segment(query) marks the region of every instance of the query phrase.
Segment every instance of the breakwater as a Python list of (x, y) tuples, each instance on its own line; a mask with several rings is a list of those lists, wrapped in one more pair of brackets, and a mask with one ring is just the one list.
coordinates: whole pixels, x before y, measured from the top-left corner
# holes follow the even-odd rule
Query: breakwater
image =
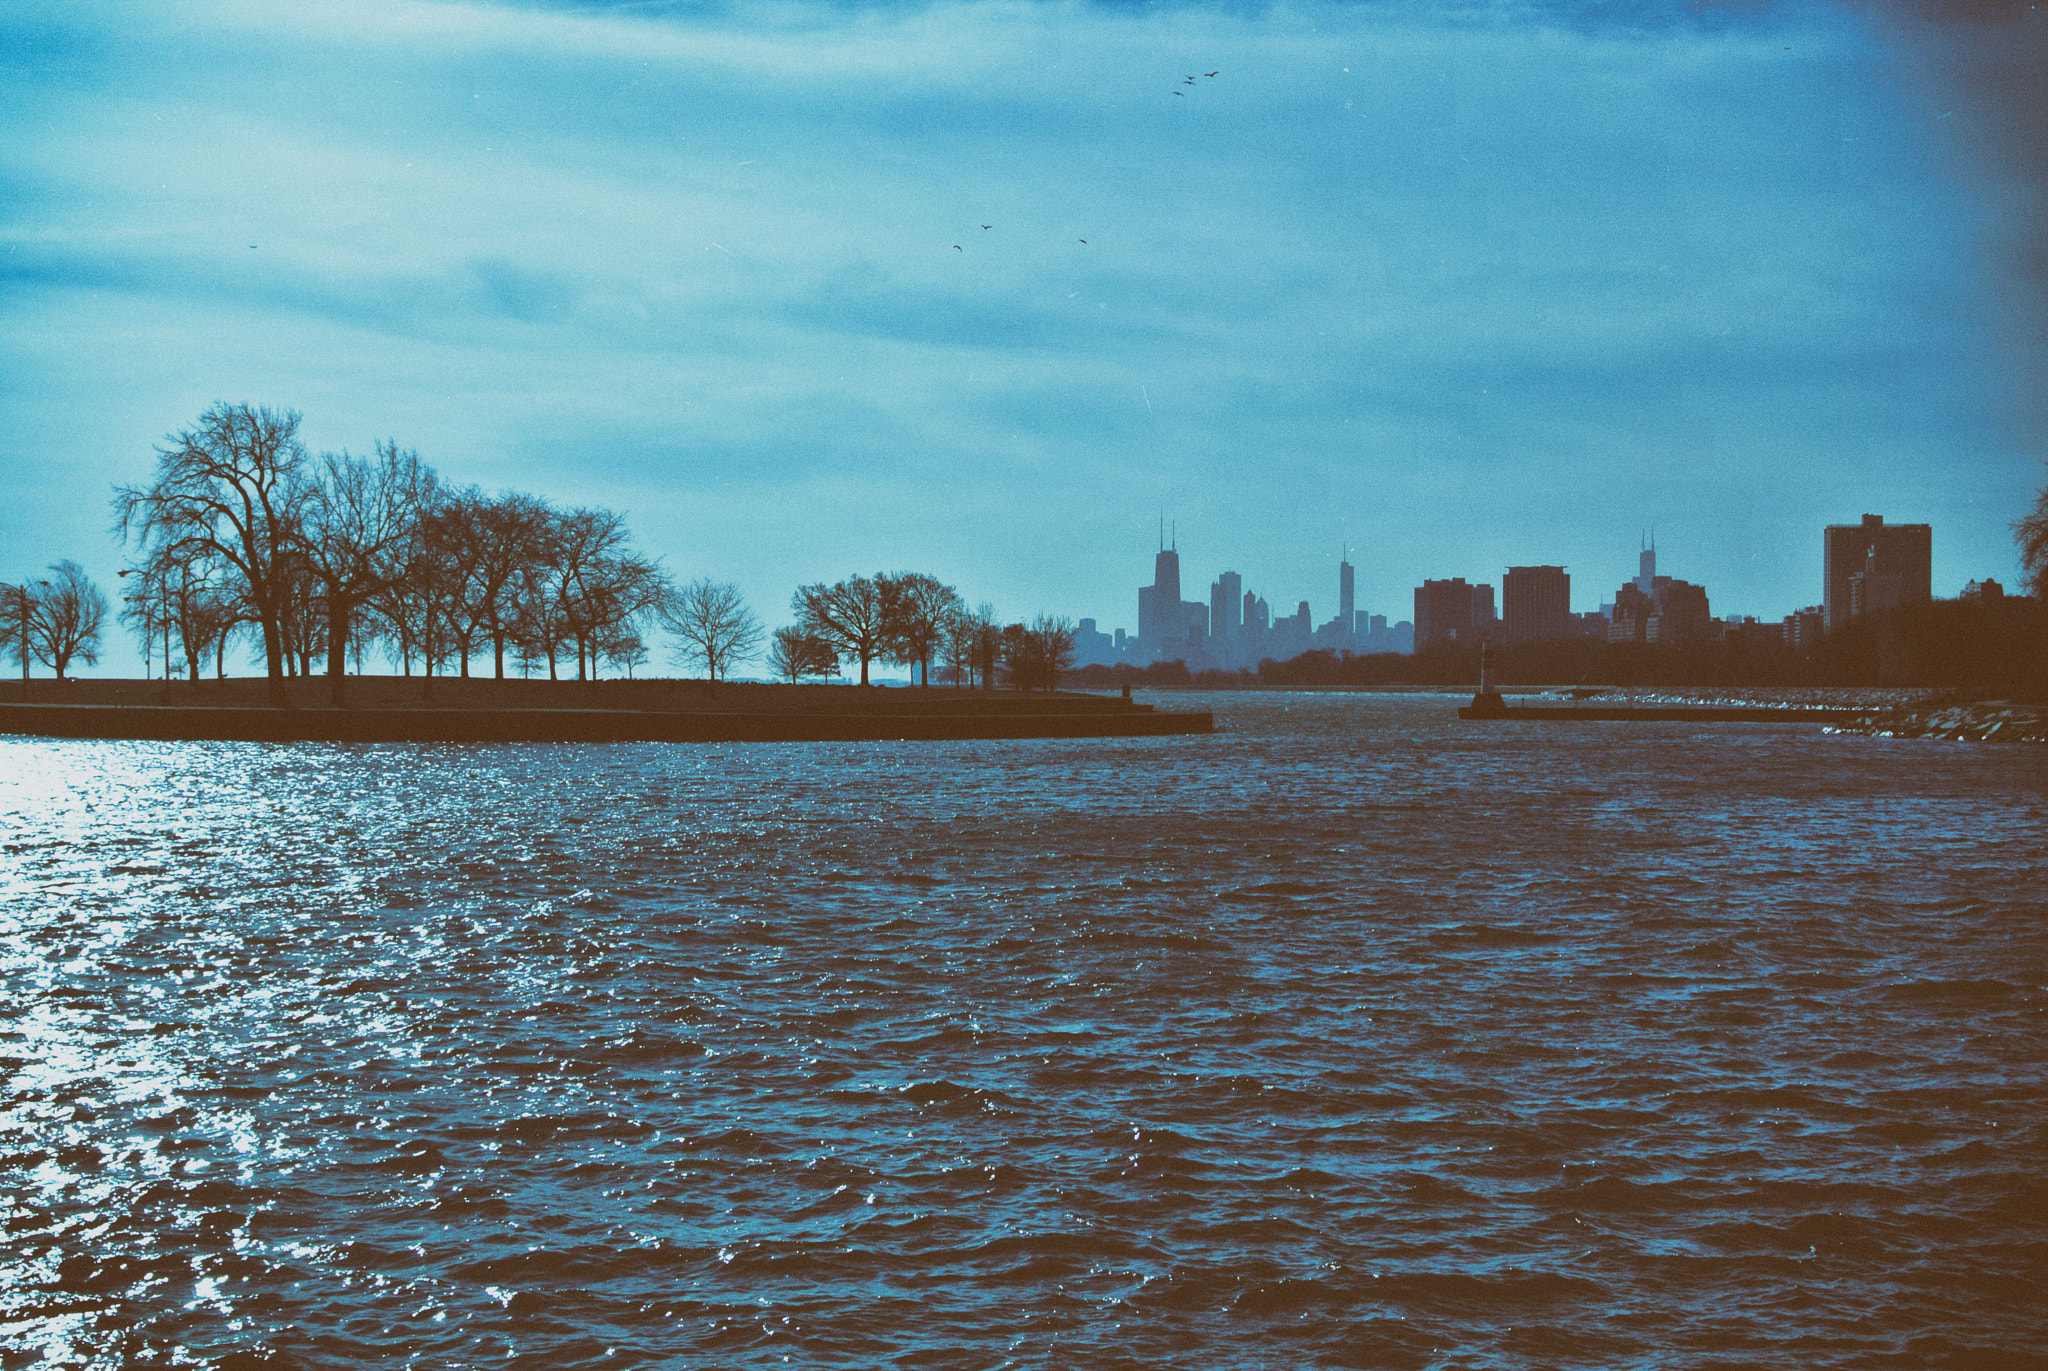
[(1831, 727), (1829, 732), (1872, 737), (1923, 738), (1951, 741), (2048, 743), (2048, 720), (2039, 706), (2018, 706), (2003, 700), (1931, 708), (1890, 710), (1862, 714)]
[(1209, 711), (1155, 712), (1150, 706), (1076, 700), (1066, 707), (872, 712), (849, 710), (672, 710), (377, 708), (366, 709), (0, 704), (0, 733), (75, 738), (313, 742), (636, 742), (819, 741), (1137, 737), (1209, 733), (1214, 727)]

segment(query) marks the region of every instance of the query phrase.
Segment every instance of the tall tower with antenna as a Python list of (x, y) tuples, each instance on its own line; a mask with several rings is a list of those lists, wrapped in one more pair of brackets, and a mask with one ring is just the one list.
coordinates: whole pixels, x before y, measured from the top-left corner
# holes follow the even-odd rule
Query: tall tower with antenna
[(1166, 525), (1162, 514), (1160, 532), (1160, 546), (1155, 558), (1155, 576), (1153, 585), (1139, 588), (1139, 638), (1148, 645), (1156, 646), (1165, 639), (1183, 636), (1186, 631), (1181, 603), (1180, 569), (1177, 551), (1177, 528), (1173, 541), (1169, 543)]
[(1347, 636), (1351, 635), (1355, 628), (1355, 569), (1349, 561), (1347, 544), (1340, 559), (1339, 578), (1339, 609), (1338, 620), (1340, 633)]

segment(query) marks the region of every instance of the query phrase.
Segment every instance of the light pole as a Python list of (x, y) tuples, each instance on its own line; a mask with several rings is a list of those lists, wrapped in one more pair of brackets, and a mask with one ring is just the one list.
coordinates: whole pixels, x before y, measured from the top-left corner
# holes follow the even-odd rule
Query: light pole
[[(143, 607), (144, 629), (143, 637), (145, 660), (145, 681), (152, 679), (150, 673), (150, 656), (152, 648), (152, 637), (147, 623), (149, 598), (149, 578), (146, 570), (134, 568), (118, 571), (118, 576), (124, 579), (132, 575), (141, 574), (144, 578), (142, 591), (136, 595), (126, 597), (131, 604), (139, 604)], [(168, 654), (166, 654), (166, 665), (168, 673)]]
[[(29, 637), (31, 609), (30, 596), (27, 587), (29, 581), (25, 578), (17, 587), (19, 615), (19, 631), (18, 648), (22, 670), (23, 696), (24, 703), (28, 698), (30, 671), (30, 641)], [(37, 585), (48, 588), (49, 582), (45, 580), (38, 580)]]

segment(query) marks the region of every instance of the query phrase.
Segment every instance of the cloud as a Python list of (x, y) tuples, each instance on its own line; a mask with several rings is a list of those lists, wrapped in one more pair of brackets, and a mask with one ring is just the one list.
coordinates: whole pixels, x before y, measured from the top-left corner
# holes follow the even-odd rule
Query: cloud
[(1232, 561), (1277, 603), (1322, 594), (1334, 531), (1371, 544), (1382, 608), (1424, 575), (1496, 576), (1505, 559), (1578, 562), (1596, 583), (1653, 518), (1729, 607), (1776, 614), (1811, 600), (1813, 527), (1872, 508), (1935, 521), (1956, 582), (2006, 566), (2005, 511), (2032, 471), (1987, 371), (1998, 284), (1975, 251), (1999, 213), (1946, 169), (1943, 129), (1896, 82), (1895, 55), (1852, 13), (1820, 6), (1106, 6), (997, 3), (717, 8), (384, 1), (339, 9), (242, 3), (16, 7), (0, 49), (64, 55), (16, 67), (0, 110), (0, 334), (13, 463), (41, 449), (121, 454), (35, 495), (92, 519), (0, 514), (6, 537), (100, 538), (97, 484), (141, 475), (153, 440), (219, 397), (297, 405), (330, 446), (398, 435), (456, 478), (644, 509), (649, 546), (709, 571), (729, 557), (772, 604), (827, 555), (860, 566), (930, 565), (997, 598), (1124, 622), (1154, 512), (1180, 510), (1190, 572)]

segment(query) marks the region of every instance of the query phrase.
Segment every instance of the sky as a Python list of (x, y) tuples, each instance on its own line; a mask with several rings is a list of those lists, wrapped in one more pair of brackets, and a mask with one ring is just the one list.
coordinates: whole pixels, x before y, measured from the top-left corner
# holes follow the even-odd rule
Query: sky
[[(2040, 38), (2030, 9), (1896, 10), (1828, 4), (1369, 4), (769, 3), (748, 6), (385, 0), (322, 7), (243, 0), (16, 0), (0, 20), (0, 579), (71, 557), (111, 587), (125, 554), (109, 532), (111, 487), (148, 480), (158, 444), (218, 400), (298, 409), (313, 451), (409, 445), (451, 481), (625, 511), (639, 546), (678, 576), (733, 579), (772, 628), (798, 584), (881, 570), (927, 570), (1010, 618), (1050, 612), (1132, 630), (1162, 518), (1174, 529), (1189, 599), (1227, 568), (1279, 608), (1334, 614), (1337, 560), (1349, 547), (1361, 607), (1405, 619), (1423, 577), (1499, 581), (1506, 565), (1565, 564), (1579, 611), (1611, 598), (1653, 528), (1663, 572), (1706, 585), (1715, 613), (1777, 618), (1821, 598), (1821, 527), (1871, 513), (1933, 525), (1935, 593), (2018, 575), (2010, 528), (2043, 480), (2038, 147), (2011, 111), (2010, 25)], [(102, 670), (136, 668), (123, 638)]]

